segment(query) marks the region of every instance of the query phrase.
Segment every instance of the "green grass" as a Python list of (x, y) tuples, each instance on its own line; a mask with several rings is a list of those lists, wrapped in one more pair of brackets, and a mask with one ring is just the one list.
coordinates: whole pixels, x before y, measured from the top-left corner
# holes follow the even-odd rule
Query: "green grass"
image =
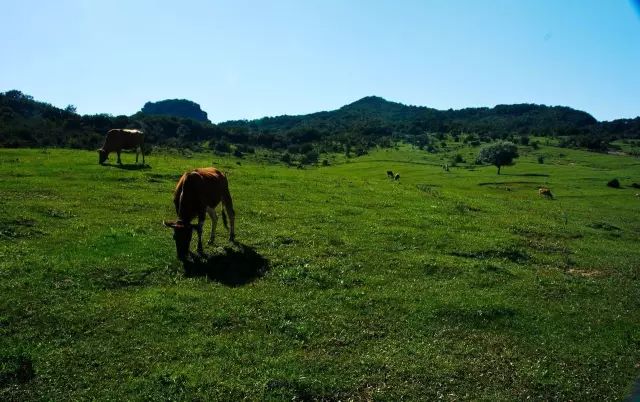
[[(0, 400), (132, 399), (167, 400), (307, 399), (376, 400), (550, 400), (617, 400), (629, 393), (640, 363), (640, 199), (630, 184), (640, 181), (639, 159), (541, 146), (536, 152), (523, 149), (521, 158), (498, 177), (495, 168), (463, 164), (446, 172), (440, 167), (457, 152), (470, 162), (478, 151), (451, 143), (449, 153), (433, 155), (406, 147), (378, 151), (352, 160), (336, 157), (328, 167), (297, 169), (250, 159), (235, 159), (197, 154), (190, 158), (155, 153), (146, 159), (152, 168), (137, 170), (98, 165), (95, 151), (0, 149)], [(175, 216), (170, 195), (182, 171), (212, 164), (227, 172), (235, 207), (238, 245), (230, 244), (220, 223), (215, 246), (204, 247), (210, 259), (184, 267), (176, 259), (171, 232), (160, 223)], [(538, 197), (539, 184), (552, 188), (554, 200)], [(386, 179), (387, 169), (401, 174), (399, 182)], [(621, 190), (605, 186), (614, 177), (622, 182)], [(132, 162), (132, 154), (123, 154), (124, 163)], [(538, 164), (537, 155), (545, 155), (545, 164)]]

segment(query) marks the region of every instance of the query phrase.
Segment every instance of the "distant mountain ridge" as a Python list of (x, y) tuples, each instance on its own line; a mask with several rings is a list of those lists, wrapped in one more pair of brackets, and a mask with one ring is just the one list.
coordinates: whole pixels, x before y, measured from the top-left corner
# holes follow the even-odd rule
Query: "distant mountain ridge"
[(296, 154), (314, 152), (348, 152), (353, 149), (357, 155), (374, 146), (390, 146), (395, 142), (402, 141), (414, 144), (431, 152), (437, 152), (444, 134), (473, 144), (498, 138), (526, 141), (529, 135), (558, 137), (564, 146), (585, 148), (601, 151), (606, 150), (609, 142), (615, 139), (640, 138), (640, 118), (599, 122), (588, 113), (568, 107), (530, 104), (498, 105), (492, 108), (484, 107), (442, 110), (421, 106), (412, 106), (386, 100), (376, 96), (368, 96), (334, 110), (318, 112), (305, 115), (266, 117), (254, 120), (239, 120), (213, 124), (197, 103), (182, 99), (171, 99), (158, 102), (147, 102), (141, 111), (131, 116), (113, 116), (108, 114), (78, 115), (72, 105), (63, 109), (35, 100), (30, 96), (16, 90), (0, 93), (0, 146), (9, 147), (38, 146), (61, 146), (90, 149), (99, 146), (107, 130), (116, 127), (145, 129), (147, 143), (175, 147), (207, 147), (219, 150), (228, 150), (230, 144), (246, 147), (262, 147)]
[[(498, 105), (492, 108), (484, 107), (442, 110), (421, 106), (410, 106), (395, 102), (391, 102), (376, 96), (368, 96), (333, 111), (318, 112), (305, 115), (291, 116), (287, 115), (250, 120), (231, 121), (220, 123), (221, 127), (232, 127), (247, 126), (259, 129), (277, 130), (309, 127), (313, 126), (326, 128), (328, 123), (334, 123), (345, 129), (366, 125), (376, 125), (389, 128), (391, 131), (413, 135), (428, 132), (464, 132), (482, 135), (501, 136), (510, 134), (527, 135), (572, 135), (596, 129), (601, 123), (588, 113), (563, 106), (551, 106), (531, 104)], [(636, 129), (640, 122), (640, 117), (629, 121), (635, 121)]]

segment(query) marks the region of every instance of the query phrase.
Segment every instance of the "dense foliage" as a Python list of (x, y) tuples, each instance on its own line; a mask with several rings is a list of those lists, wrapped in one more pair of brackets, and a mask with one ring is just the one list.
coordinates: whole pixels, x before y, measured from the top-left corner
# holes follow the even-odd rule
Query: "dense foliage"
[(513, 164), (513, 160), (519, 156), (516, 145), (508, 141), (498, 141), (482, 146), (477, 157), (477, 162), (491, 164), (497, 167), (497, 173), (500, 174), (501, 167), (511, 165)]
[(71, 104), (64, 110), (35, 100), (30, 96), (14, 90), (0, 93), (0, 147), (35, 147), (50, 146), (92, 149), (100, 146), (107, 130), (111, 128), (138, 128), (146, 131), (146, 144), (173, 147), (187, 147), (197, 150), (205, 147), (220, 153), (234, 152), (237, 156), (251, 151), (256, 147), (276, 150), (284, 154), (295, 155), (298, 161), (317, 162), (319, 152), (339, 152), (351, 156), (363, 155), (374, 146), (388, 147), (399, 141), (406, 141), (433, 153), (442, 148), (446, 135), (473, 146), (495, 139), (506, 139), (526, 145), (529, 135), (558, 137), (562, 146), (584, 148), (600, 151), (605, 150), (613, 139), (640, 138), (640, 118), (599, 122), (587, 113), (566, 107), (527, 104), (511, 105), (499, 105), (493, 108), (470, 108), (458, 110), (439, 110), (390, 102), (378, 97), (367, 97), (337, 110), (298, 116), (267, 117), (255, 120), (228, 121), (217, 125), (209, 122), (197, 104), (183, 100), (170, 100), (146, 104), (142, 111), (130, 116), (114, 116), (106, 114), (79, 115)]

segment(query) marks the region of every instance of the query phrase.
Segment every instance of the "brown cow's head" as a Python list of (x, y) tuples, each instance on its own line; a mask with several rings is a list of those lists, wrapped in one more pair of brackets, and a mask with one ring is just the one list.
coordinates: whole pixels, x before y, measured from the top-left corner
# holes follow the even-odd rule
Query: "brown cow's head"
[(99, 155), (99, 164), (103, 164), (106, 160), (108, 156), (108, 152), (101, 148), (97, 150)]
[(182, 262), (186, 259), (189, 253), (191, 239), (194, 228), (191, 224), (178, 221), (179, 222), (167, 222), (163, 221), (164, 225), (173, 229), (174, 233), (173, 237), (176, 245), (177, 256)]

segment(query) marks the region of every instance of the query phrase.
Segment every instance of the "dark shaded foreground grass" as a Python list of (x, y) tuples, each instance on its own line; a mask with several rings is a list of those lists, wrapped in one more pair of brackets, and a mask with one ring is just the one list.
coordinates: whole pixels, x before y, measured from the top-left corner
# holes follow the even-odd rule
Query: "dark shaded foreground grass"
[[(639, 199), (628, 183), (640, 181), (639, 159), (544, 147), (537, 151), (522, 149), (518, 163), (497, 176), (494, 168), (462, 164), (446, 172), (439, 166), (447, 158), (406, 148), (377, 152), (353, 160), (331, 159), (331, 166), (299, 170), (252, 159), (216, 159), (215, 164), (227, 172), (237, 214), (237, 244), (228, 243), (220, 225), (216, 243), (184, 265), (177, 261), (171, 233), (160, 222), (175, 217), (170, 195), (182, 171), (212, 163), (210, 154), (186, 158), (152, 154), (143, 170), (97, 166), (95, 153), (63, 150), (0, 150), (0, 400), (136, 399), (169, 400), (235, 400), (239, 399), (366, 400), (619, 400), (629, 394), (640, 370)], [(554, 200), (537, 196), (540, 184), (552, 189)], [(623, 188), (611, 189), (605, 183), (617, 176)], [(402, 174), (398, 182), (386, 178), (386, 169)], [(471, 161), (474, 149), (455, 150)], [(545, 164), (537, 164), (537, 155), (545, 154)]]

